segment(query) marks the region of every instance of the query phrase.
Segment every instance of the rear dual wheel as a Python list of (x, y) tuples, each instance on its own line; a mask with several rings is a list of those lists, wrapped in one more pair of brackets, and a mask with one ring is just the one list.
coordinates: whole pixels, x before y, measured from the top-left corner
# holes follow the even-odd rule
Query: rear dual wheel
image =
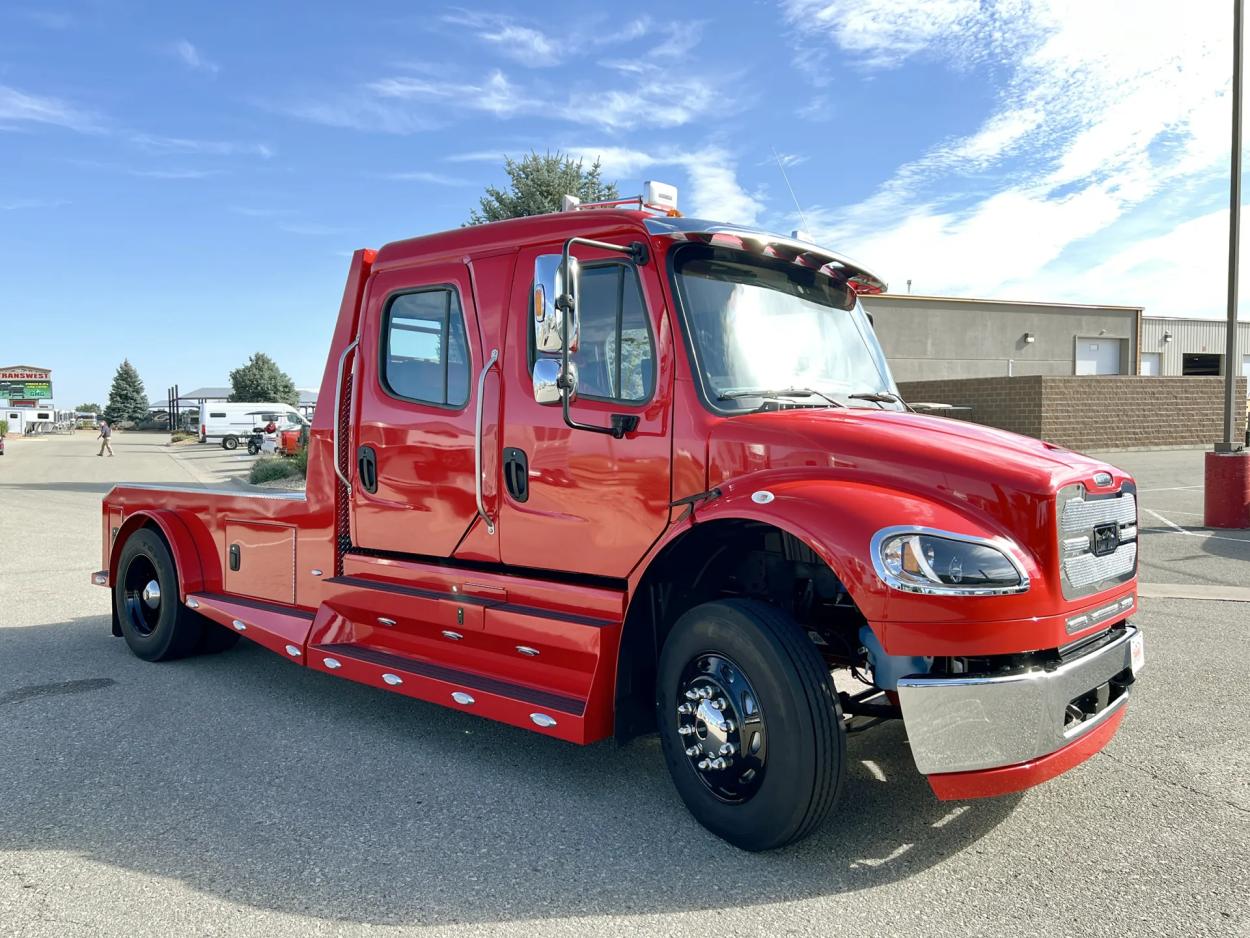
[(151, 528), (143, 528), (133, 533), (122, 546), (113, 591), (114, 608), (124, 638), (131, 651), (138, 657), (150, 661), (170, 660), (197, 653), (222, 651), (236, 643), (238, 636), (186, 607), (181, 601), (176, 567), (166, 542)]
[(752, 600), (733, 599), (700, 605), (680, 617), (662, 648), (657, 678), (657, 718), (666, 762), (679, 793), (694, 817), (712, 832), (744, 850), (759, 851), (783, 846), (809, 835), (828, 815), (841, 792), (845, 777), (845, 732), (828, 668), (808, 637), (791, 618), (772, 606)]

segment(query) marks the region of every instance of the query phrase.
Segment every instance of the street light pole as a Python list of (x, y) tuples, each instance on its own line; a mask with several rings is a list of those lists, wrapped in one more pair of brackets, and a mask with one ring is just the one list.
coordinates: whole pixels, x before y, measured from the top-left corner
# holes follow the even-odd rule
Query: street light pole
[(1238, 338), (1238, 281), (1241, 184), (1242, 62), (1242, 44), (1244, 0), (1234, 0), (1234, 12), (1232, 94), (1232, 123), (1228, 276), (1227, 299), (1226, 353), (1224, 359), (1225, 384), (1224, 393), (1224, 441), (1216, 445), (1216, 452), (1235, 453), (1242, 448), (1242, 441), (1236, 439), (1237, 417), (1235, 412)]
[(1227, 330), (1224, 363), (1225, 390), (1224, 411), (1224, 439), (1205, 454), (1203, 524), (1207, 527), (1250, 529), (1250, 452), (1246, 451), (1242, 441), (1235, 439), (1239, 414), (1235, 413), (1237, 372), (1238, 278), (1241, 177), (1241, 139), (1242, 43), (1244, 0), (1234, 0), (1234, 41), (1229, 238)]

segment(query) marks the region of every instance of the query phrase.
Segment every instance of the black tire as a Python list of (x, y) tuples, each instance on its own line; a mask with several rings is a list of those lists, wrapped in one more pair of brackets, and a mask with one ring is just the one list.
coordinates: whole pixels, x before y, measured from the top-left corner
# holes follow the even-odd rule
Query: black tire
[[(166, 661), (195, 653), (203, 635), (204, 619), (181, 603), (177, 573), (171, 554), (163, 539), (153, 530), (144, 527), (130, 536), (121, 549), (113, 592), (114, 609), (124, 638), (132, 652), (139, 658), (150, 661)], [(154, 581), (157, 585), (154, 605), (151, 594), (144, 593)]]
[[(687, 612), (676, 622), (663, 647), (657, 675), (657, 718), (665, 759), (677, 790), (694, 817), (709, 830), (742, 850), (759, 851), (785, 846), (809, 835), (826, 817), (841, 794), (845, 779), (845, 729), (828, 668), (804, 631), (782, 611), (758, 601), (734, 599), (701, 604)], [(713, 729), (700, 719), (703, 701), (698, 696), (694, 715), (680, 715), (678, 708), (687, 703), (687, 691), (699, 693), (721, 687), (707, 703), (732, 717)], [(727, 769), (700, 768), (710, 743), (717, 746), (723, 738), (737, 745)], [(738, 728), (727, 736), (719, 731), (731, 725)], [(687, 754), (687, 748), (701, 748), (698, 754)]]
[(239, 442), (238, 436), (228, 435), (223, 437), (221, 445), (224, 449), (229, 450), (237, 449)]

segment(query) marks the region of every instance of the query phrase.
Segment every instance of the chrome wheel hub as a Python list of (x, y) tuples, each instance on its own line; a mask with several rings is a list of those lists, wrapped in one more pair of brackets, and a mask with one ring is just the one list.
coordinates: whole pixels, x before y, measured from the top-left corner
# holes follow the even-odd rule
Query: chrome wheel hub
[(151, 609), (156, 609), (160, 606), (161, 594), (159, 584), (157, 580), (153, 579), (148, 582), (141, 591), (141, 597), (144, 603)]
[(709, 654), (697, 657), (686, 666), (679, 684), (676, 710), (677, 728), (685, 753), (702, 782), (720, 799), (729, 802), (742, 802), (754, 795), (762, 782), (766, 752), (766, 728), (756, 695), (743, 671), (729, 659), (719, 655)]

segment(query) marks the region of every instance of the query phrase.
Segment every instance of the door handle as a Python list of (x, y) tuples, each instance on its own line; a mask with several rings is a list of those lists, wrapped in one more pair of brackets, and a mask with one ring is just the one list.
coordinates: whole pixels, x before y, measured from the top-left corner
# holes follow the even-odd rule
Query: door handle
[(375, 450), (369, 446), (361, 446), (358, 450), (358, 477), (363, 488), (370, 493), (376, 493), (378, 480)]
[(477, 396), (475, 418), (474, 456), (475, 476), (475, 491), (477, 514), (485, 523), (488, 535), (495, 534), (495, 523), (485, 508), (483, 492), (483, 471), (482, 467), (484, 394), (485, 381), (488, 374), (498, 361), (499, 356), (498, 349), (492, 349), (488, 360), (478, 376), (476, 391)]
[(503, 451), (503, 473), (506, 488), (512, 498), (518, 502), (525, 502), (528, 498), (528, 463), (526, 454), (523, 450), (512, 447), (506, 447)]

